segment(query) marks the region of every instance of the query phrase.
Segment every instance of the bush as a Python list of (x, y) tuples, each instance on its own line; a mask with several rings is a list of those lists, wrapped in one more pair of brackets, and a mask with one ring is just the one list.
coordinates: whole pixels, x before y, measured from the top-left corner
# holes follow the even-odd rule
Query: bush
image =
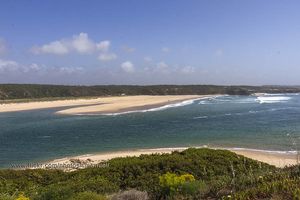
[(182, 189), (185, 184), (186, 192), (192, 187), (189, 188), (187, 184), (187, 183), (194, 182), (195, 180), (194, 176), (189, 174), (180, 175), (180, 176), (177, 175), (173, 173), (169, 173), (169, 172), (159, 177), (159, 183), (162, 188), (163, 192), (164, 190), (165, 195), (169, 195), (172, 196), (176, 194), (177, 192), (181, 192)]
[(21, 193), (21, 195), (20, 193), (16, 200), (31, 200), (29, 198), (24, 196), (25, 195)]
[[(88, 168), (79, 170), (72, 172), (65, 172), (57, 170), (0, 170), (0, 193), (7, 194), (5, 198), (9, 198), (9, 196), (19, 192), (23, 192), (32, 200), (64, 200), (77, 197), (80, 193), (87, 192), (105, 195), (110, 195), (121, 190), (125, 191), (129, 189), (133, 188), (139, 191), (146, 191), (148, 196), (152, 199), (160, 199), (172, 194), (180, 195), (184, 197), (193, 196), (197, 199), (202, 198), (206, 198), (219, 199), (227, 195), (241, 194), (242, 192), (247, 196), (259, 196), (253, 188), (260, 186), (260, 193), (276, 194), (269, 190), (271, 183), (284, 179), (297, 179), (300, 173), (298, 168), (278, 169), (273, 166), (249, 159), (226, 150), (198, 149), (191, 148), (182, 152), (173, 152), (172, 154), (152, 155), (142, 155), (138, 157), (119, 158), (113, 159), (107, 162), (107, 167), (99, 168)], [(292, 181), (286, 185), (296, 188), (300, 185), (298, 181)], [(293, 189), (288, 191), (291, 196), (296, 196), (300, 193)], [(284, 187), (283, 183), (277, 187)], [(262, 186), (263, 182), (266, 186)]]
[(209, 192), (209, 188), (207, 184), (203, 181), (194, 181), (192, 182), (188, 182), (184, 183), (181, 187), (181, 192), (183, 195), (190, 196), (195, 196), (195, 195), (199, 196), (203, 196)]
[(107, 198), (105, 196), (97, 194), (98, 193), (88, 192), (81, 192), (83, 193), (79, 193), (70, 198), (69, 200), (107, 200)]
[(149, 198), (147, 192), (144, 192), (138, 191), (134, 189), (130, 190), (121, 192), (118, 194), (114, 195), (111, 199), (112, 200), (149, 200)]
[(3, 200), (15, 200), (16, 199), (15, 195), (4, 194), (0, 194), (0, 199)]
[(65, 186), (57, 184), (58, 185), (52, 185), (45, 188), (42, 188), (38, 193), (33, 199), (36, 200), (65, 200), (73, 196), (74, 192), (70, 186)]

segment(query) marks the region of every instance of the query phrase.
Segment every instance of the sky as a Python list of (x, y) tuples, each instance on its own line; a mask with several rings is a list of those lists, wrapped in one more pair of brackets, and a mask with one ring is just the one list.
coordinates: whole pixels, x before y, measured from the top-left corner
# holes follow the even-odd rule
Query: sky
[(1, 0), (0, 5), (0, 83), (27, 83), (83, 85), (118, 84), (135, 84), (140, 85), (163, 84), (207, 84), (230, 85), (300, 85), (300, 1), (296, 0), (225, 0), (118, 0), (48, 0), (43, 1), (37, 0)]

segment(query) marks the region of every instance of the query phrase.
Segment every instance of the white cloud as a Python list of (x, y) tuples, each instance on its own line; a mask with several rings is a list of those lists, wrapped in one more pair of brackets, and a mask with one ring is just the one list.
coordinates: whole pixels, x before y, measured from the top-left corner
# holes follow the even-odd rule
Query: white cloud
[[(35, 46), (31, 48), (31, 51), (35, 54), (47, 54), (64, 55), (73, 52), (79, 53), (80, 54), (84, 54), (93, 53), (97, 50), (102, 52), (102, 53), (106, 52), (107, 53), (111, 44), (109, 40), (102, 41), (98, 43), (93, 42), (89, 37), (87, 33), (81, 33), (77, 35), (75, 35), (71, 38), (63, 39), (51, 42), (49, 44), (45, 44), (41, 46)], [(106, 58), (110, 55), (110, 58), (114, 57), (115, 54), (110, 53), (110, 54), (105, 54)]]
[(0, 72), (9, 71), (15, 71), (19, 66), (19, 64), (17, 62), (9, 60), (4, 60), (0, 59)]
[(61, 41), (55, 41), (48, 44), (46, 44), (40, 47), (36, 46), (32, 47), (31, 51), (35, 54), (50, 54), (63, 55), (69, 53), (69, 50), (66, 44), (65, 44)]
[(113, 60), (117, 58), (116, 54), (112, 53), (101, 53), (98, 57), (99, 60), (104, 61), (109, 61)]
[(40, 66), (38, 64), (34, 63), (30, 65), (30, 68), (34, 70), (39, 70), (40, 68)]
[(29, 65), (23, 65), (18, 63), (18, 62), (10, 60), (1, 60), (0, 58), (0, 73), (10, 73), (8, 72), (14, 73), (18, 72), (22, 73), (35, 72), (40, 71), (42, 68), (38, 65), (35, 63), (33, 63)]
[(6, 53), (7, 49), (6, 44), (4, 40), (0, 38), (0, 55)]
[(168, 68), (168, 65), (164, 62), (163, 61), (158, 63), (157, 64), (157, 69), (164, 69)]
[(47, 76), (56, 75), (65, 75), (82, 73), (85, 69), (81, 67), (48, 67), (44, 65), (39, 65), (35, 63), (29, 64), (31, 65), (26, 65), (20, 64), (14, 61), (6, 61), (0, 60), (0, 73), (6, 73), (7, 75), (11, 74), (15, 74), (18, 73), (23, 75), (26, 74), (34, 74), (34, 75), (38, 74), (42, 74)]
[(125, 61), (127, 62), (123, 62), (121, 65), (121, 67), (125, 72), (129, 73), (133, 73), (135, 71), (134, 66), (130, 61)]
[(191, 66), (186, 66), (182, 68), (181, 71), (182, 73), (187, 74), (191, 74), (195, 72), (195, 68)]
[(89, 53), (93, 52), (95, 48), (95, 43), (94, 43), (88, 38), (88, 34), (86, 33), (80, 33), (79, 35), (75, 35), (74, 34), (73, 39), (71, 44), (75, 51), (82, 54)]
[(83, 71), (83, 68), (79, 67), (61, 67), (56, 70), (61, 74), (70, 74), (79, 73)]
[(167, 53), (171, 50), (167, 47), (163, 47), (161, 50), (163, 51), (161, 52)]
[(96, 45), (97, 49), (104, 52), (108, 51), (109, 48), (111, 43), (110, 42), (109, 40), (104, 40), (106, 41), (102, 41), (97, 44)]
[(36, 72), (41, 70), (42, 69), (38, 64), (34, 63), (32, 63), (32, 64), (28, 66), (24, 66), (20, 68), (22, 71), (26, 73), (31, 71)]
[(155, 72), (156, 71), (157, 72), (164, 73), (168, 73), (169, 69), (169, 66), (164, 62), (162, 61), (156, 64)]
[(101, 51), (100, 55), (98, 57), (99, 60), (102, 61), (108, 61), (115, 60), (117, 57), (118, 56), (114, 53), (110, 53), (109, 50), (111, 43), (109, 40), (105, 40), (100, 42), (96, 45), (98, 50)]

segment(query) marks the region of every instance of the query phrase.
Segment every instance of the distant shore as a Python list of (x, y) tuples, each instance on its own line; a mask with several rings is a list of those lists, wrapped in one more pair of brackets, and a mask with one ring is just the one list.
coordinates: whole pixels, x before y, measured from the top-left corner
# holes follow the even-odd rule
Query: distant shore
[(91, 99), (74, 99), (68, 100), (46, 101), (36, 102), (20, 103), (0, 104), (0, 113), (7, 112), (11, 112), (31, 110), (40, 109), (55, 108), (66, 107), (74, 107), (72, 108), (64, 109), (57, 112), (57, 114), (68, 114), (72, 115), (81, 114), (105, 114), (123, 112), (127, 112), (136, 110), (149, 109), (189, 100), (211, 97), (216, 95), (169, 95), (153, 96), (142, 95), (138, 96), (124, 96), (106, 97), (102, 97)]
[[(46, 162), (42, 168), (46, 166), (49, 168), (60, 168), (66, 170), (70, 170), (75, 169), (71, 167), (69, 168), (64, 166), (79, 166), (77, 169), (100, 164), (111, 159), (115, 158), (130, 157), (143, 155), (172, 153), (174, 151), (182, 151), (187, 149), (190, 147), (175, 147), (173, 148), (166, 148), (144, 149), (128, 150), (112, 152), (92, 154), (80, 155), (79, 156), (67, 157)], [(216, 149), (228, 150), (240, 155), (275, 166), (281, 168), (297, 164), (296, 154), (292, 153), (279, 152), (273, 151), (267, 151), (251, 149), (219, 148), (211, 148)], [(203, 147), (194, 147), (197, 148), (205, 148)]]

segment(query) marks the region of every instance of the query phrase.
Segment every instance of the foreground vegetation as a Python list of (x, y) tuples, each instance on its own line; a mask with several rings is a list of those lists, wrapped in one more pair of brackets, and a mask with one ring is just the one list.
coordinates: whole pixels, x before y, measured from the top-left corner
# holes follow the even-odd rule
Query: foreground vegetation
[(74, 86), (52, 85), (18, 84), (0, 84), (0, 100), (8, 100), (19, 99), (22, 101), (26, 101), (34, 99), (48, 99), (77, 97), (111, 96), (126, 95), (188, 95), (221, 94), (244, 95), (248, 95), (254, 93), (291, 93), (300, 92), (300, 87), (294, 86), (285, 87), (283, 86), (262, 86), (258, 87), (252, 86), (227, 86), (205, 85), (161, 85), (145, 86), (123, 85), (86, 86)]
[(173, 152), (172, 154), (154, 155), (143, 155), (139, 157), (119, 158), (110, 160), (105, 167), (83, 169), (72, 172), (65, 172), (57, 170), (0, 170), (0, 200), (29, 200), (84, 200), (127, 199), (239, 199), (300, 199), (300, 174), (299, 167), (295, 167), (284, 169), (278, 169), (273, 166), (246, 158), (225, 150), (197, 149), (189, 149), (182, 152)]

